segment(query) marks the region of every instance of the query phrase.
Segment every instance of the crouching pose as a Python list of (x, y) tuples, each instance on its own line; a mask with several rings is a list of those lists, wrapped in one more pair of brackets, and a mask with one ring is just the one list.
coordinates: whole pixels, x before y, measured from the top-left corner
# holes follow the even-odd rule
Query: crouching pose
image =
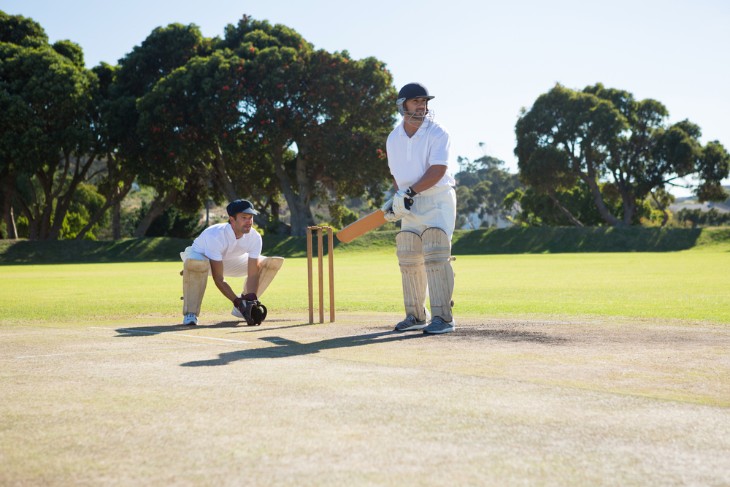
[[(258, 213), (249, 201), (240, 199), (230, 203), (227, 207), (229, 222), (208, 226), (181, 255), (183, 262), (183, 325), (196, 325), (209, 275), (212, 275), (214, 283), (221, 293), (233, 303), (232, 315), (246, 321), (248, 325), (259, 325), (266, 318), (267, 308), (258, 300), (270, 284), (281, 267), (284, 259), (280, 257), (266, 257), (261, 255), (262, 243), (261, 235), (253, 227), (253, 216)], [(224, 277), (246, 277), (241, 295), (236, 294)]]
[[(409, 83), (400, 90), (396, 104), (403, 120), (389, 135), (386, 146), (389, 168), (394, 179), (395, 195), (382, 208), (388, 221), (401, 221), (401, 230), (396, 237), (396, 245), (401, 274), (406, 317), (394, 327), (399, 332), (418, 330), (431, 334), (449, 333), (455, 330), (455, 321), (452, 313), (454, 281), (454, 273), (451, 266), (451, 239), (455, 228), (456, 210), (455, 180), (448, 172), (450, 141), (448, 132), (433, 119), (433, 115), (428, 109), (428, 103), (432, 98), (425, 87), (418, 83)], [(430, 303), (431, 314), (425, 309), (427, 292)]]

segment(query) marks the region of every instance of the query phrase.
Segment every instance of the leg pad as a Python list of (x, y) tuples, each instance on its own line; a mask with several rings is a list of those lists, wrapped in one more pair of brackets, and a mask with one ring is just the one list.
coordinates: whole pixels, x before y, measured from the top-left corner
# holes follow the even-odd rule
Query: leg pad
[(454, 274), (451, 265), (451, 245), (450, 240), (446, 233), (439, 228), (427, 228), (422, 235), (424, 257), (432, 316), (439, 316), (446, 322), (452, 321), (452, 298), (454, 286)]
[(187, 259), (184, 261), (183, 274), (183, 314), (193, 313), (199, 317), (202, 301), (207, 284), (210, 265), (208, 261), (192, 259)]
[[(269, 286), (282, 266), (285, 258), (279, 257), (264, 257), (262, 261), (259, 262), (259, 281), (257, 290), (250, 290), (251, 292), (255, 292), (260, 299), (264, 292)], [(246, 288), (246, 284), (244, 281), (244, 291)]]
[(420, 321), (428, 320), (425, 309), (426, 289), (427, 285), (422, 240), (418, 234), (408, 231), (401, 231), (396, 236), (396, 250), (401, 272), (404, 301), (406, 315), (413, 315)]

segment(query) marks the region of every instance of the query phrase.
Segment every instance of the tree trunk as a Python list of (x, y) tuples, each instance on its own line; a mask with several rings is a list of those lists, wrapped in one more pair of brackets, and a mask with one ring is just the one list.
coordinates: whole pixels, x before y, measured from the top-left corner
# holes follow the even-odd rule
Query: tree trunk
[(44, 203), (38, 213), (33, 219), (35, 230), (30, 233), (36, 236), (31, 239), (45, 240), (49, 238), (53, 207), (52, 184), (47, 180), (49, 179), (41, 174), (38, 177), (43, 193)]
[(132, 174), (122, 181), (121, 189), (117, 189), (115, 194), (108, 195), (105, 203), (95, 214), (91, 216), (89, 220), (76, 237), (77, 240), (82, 239), (85, 235), (104, 215), (109, 208), (112, 208), (112, 223), (113, 239), (118, 241), (121, 237), (121, 202), (131, 190), (134, 177)]
[(622, 222), (624, 226), (631, 226), (633, 219), (633, 217), (636, 211), (636, 206), (634, 202), (629, 200), (628, 198), (623, 200), (623, 222)]
[(611, 213), (605, 204), (593, 170), (589, 169), (587, 174), (580, 173), (581, 178), (586, 183), (590, 190), (599, 213), (606, 222), (613, 226), (620, 226), (621, 222)]
[(661, 228), (663, 228), (667, 225), (669, 218), (669, 214), (666, 207), (659, 199), (653, 191), (650, 194), (657, 207), (662, 213), (662, 217)]
[(213, 162), (217, 180), (219, 184), (226, 196), (229, 202), (237, 199), (240, 197), (233, 184), (231, 179), (227, 173), (225, 160), (222, 149), (219, 144), (216, 144), (214, 161)]
[(298, 196), (294, 195), (294, 200), (287, 199), (291, 215), (291, 236), (305, 236), (307, 227), (313, 225), (314, 223), (313, 217), (310, 209), (308, 205), (303, 204)]
[(565, 206), (563, 206), (555, 195), (553, 191), (549, 191), (548, 195), (551, 200), (564, 216), (566, 216), (573, 225), (578, 227), (582, 227), (585, 225), (581, 221), (576, 218)]
[(112, 207), (112, 237), (115, 241), (121, 239), (121, 201), (115, 201)]
[(280, 221), (280, 216), (281, 205), (274, 198), (270, 198), (269, 203), (269, 208), (271, 220), (272, 224), (274, 224), (278, 228)]
[(4, 179), (3, 186), (3, 219), (6, 225), (7, 238), (14, 240), (18, 238), (17, 230), (12, 204), (14, 190), (10, 182), (11, 177), (9, 175)]
[[(288, 204), (291, 215), (291, 236), (302, 236), (306, 235), (306, 227), (314, 224), (313, 217), (308, 202), (307, 185), (298, 184), (299, 192), (295, 192), (291, 181), (283, 165), (283, 157), (280, 153), (274, 156), (274, 165), (277, 176), (280, 182), (281, 189)], [(297, 163), (297, 170), (298, 180), (306, 179), (304, 170), (299, 166), (305, 163), (298, 158)]]
[(167, 194), (163, 196), (158, 195), (152, 203), (146, 215), (142, 219), (135, 230), (134, 237), (140, 238), (145, 236), (146, 233), (153, 221), (158, 217), (164, 213), (164, 211), (171, 207), (173, 202), (179, 193), (179, 190), (174, 189), (167, 192)]
[(53, 195), (55, 202), (55, 211), (49, 233), (49, 239), (56, 240), (59, 238), (63, 223), (71, 205), (75, 193), (81, 182), (85, 181), (89, 170), (96, 159), (96, 155), (88, 156), (84, 162), (79, 158), (75, 158), (68, 154), (63, 157), (65, 170), (64, 175), (71, 173), (72, 175), (67, 186), (63, 181), (59, 183), (57, 191)]

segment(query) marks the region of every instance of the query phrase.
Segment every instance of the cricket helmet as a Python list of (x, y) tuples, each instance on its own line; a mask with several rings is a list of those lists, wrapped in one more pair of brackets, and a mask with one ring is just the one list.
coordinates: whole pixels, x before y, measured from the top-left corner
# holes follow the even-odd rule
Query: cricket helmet
[(398, 112), (403, 116), (405, 111), (404, 106), (405, 101), (414, 98), (425, 98), (429, 101), (435, 97), (430, 95), (427, 88), (422, 83), (413, 82), (405, 85), (401, 88), (398, 94), (397, 103)]

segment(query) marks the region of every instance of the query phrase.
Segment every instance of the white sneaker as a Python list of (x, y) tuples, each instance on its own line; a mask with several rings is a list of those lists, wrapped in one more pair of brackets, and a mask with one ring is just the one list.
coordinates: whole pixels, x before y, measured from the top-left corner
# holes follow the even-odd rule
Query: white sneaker
[(197, 316), (193, 313), (188, 313), (184, 315), (183, 324), (184, 325), (197, 325)]
[(237, 318), (241, 319), (245, 319), (244, 317), (238, 308), (234, 306), (231, 312), (232, 315)]

